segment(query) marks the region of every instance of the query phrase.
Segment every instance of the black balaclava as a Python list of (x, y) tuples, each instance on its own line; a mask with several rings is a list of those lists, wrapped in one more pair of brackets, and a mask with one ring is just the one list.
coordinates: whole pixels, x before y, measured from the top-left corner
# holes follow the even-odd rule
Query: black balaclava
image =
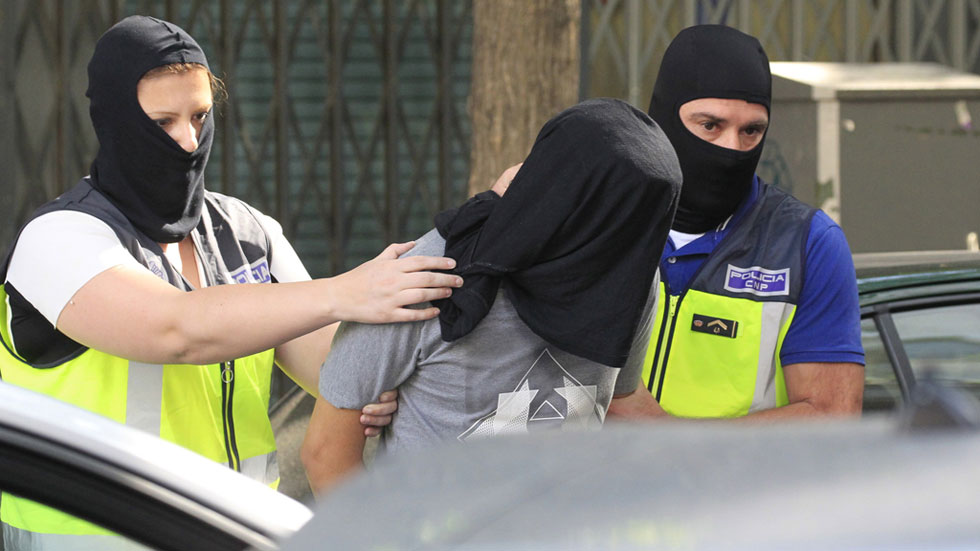
[(501, 282), (521, 319), (541, 338), (562, 350), (609, 366), (622, 366), (626, 361), (649, 291), (667, 235), (680, 190), (681, 171), (667, 137), (646, 114), (619, 100), (599, 99), (583, 102), (560, 113), (543, 126), (526, 160), (502, 199), (492, 192), (481, 193), (462, 206), (437, 215), (436, 227), (446, 240), (446, 255), (458, 261), (454, 272), (463, 276), (465, 284), (447, 299), (438, 302), (443, 340), (451, 341), (469, 334), (490, 310)]
[(771, 77), (768, 59), (758, 40), (733, 28), (719, 25), (701, 25), (683, 29), (669, 45), (664, 55), (652, 96), (649, 113), (670, 139), (681, 165), (684, 181), (673, 229), (689, 233), (702, 233), (717, 226), (731, 215), (750, 190), (753, 177), (763, 149), (764, 139), (753, 149), (745, 152), (720, 147), (698, 138), (685, 127), (678, 113), (680, 107), (689, 101), (701, 98), (739, 99), (763, 105), (769, 111), (771, 92)]
[(196, 151), (187, 153), (160, 127), (145, 114), (137, 99), (137, 84), (142, 76), (153, 68), (174, 63), (194, 63), (209, 67), (205, 55), (194, 39), (176, 25), (150, 17), (130, 16), (111, 27), (99, 40), (88, 66), (90, 114), (99, 143), (99, 151), (91, 167), (92, 185), (107, 196), (137, 228), (156, 242), (167, 243), (181, 241), (196, 226), (201, 216), (204, 192), (204, 170), (210, 153), (214, 125), (210, 115), (205, 119)]

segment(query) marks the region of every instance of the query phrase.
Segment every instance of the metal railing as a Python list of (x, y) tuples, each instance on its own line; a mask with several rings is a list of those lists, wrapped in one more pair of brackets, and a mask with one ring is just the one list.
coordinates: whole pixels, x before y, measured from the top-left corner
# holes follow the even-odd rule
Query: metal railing
[(85, 68), (97, 37), (115, 21), (134, 13), (158, 16), (181, 25), (203, 45), (213, 70), (225, 80), (230, 98), (216, 112), (217, 135), (207, 175), (208, 188), (238, 196), (279, 220), (313, 274), (324, 275), (345, 269), (377, 253), (387, 242), (413, 238), (430, 228), (433, 214), (465, 197), (469, 157), (468, 118), (464, 107), (468, 93), (472, 24), (471, 3), (450, 0), (262, 1), (4, 0), (0, 9), (2, 40), (1, 124), (0, 161), (6, 168), (2, 191), (0, 242), (9, 243), (17, 226), (36, 206), (66, 189), (87, 172), (97, 147), (87, 113)]
[[(313, 274), (332, 274), (373, 255), (388, 241), (412, 238), (429, 228), (433, 214), (465, 197), (469, 155), (469, 119), (465, 110), (470, 78), (472, 7), (468, 0), (0, 0), (0, 128), (0, 165), (5, 168), (0, 190), (0, 243), (7, 244), (29, 211), (85, 175), (96, 148), (87, 113), (85, 66), (97, 37), (113, 22), (134, 12), (155, 15), (179, 23), (202, 43), (216, 72), (226, 79), (231, 98), (217, 112), (218, 133), (207, 177), (209, 188), (235, 195), (279, 219)], [(772, 60), (855, 61), (934, 61), (980, 73), (980, 0), (583, 0), (583, 96), (620, 96), (645, 109), (664, 47), (681, 28), (698, 22), (733, 25), (760, 38)]]
[(759, 38), (772, 61), (836, 61), (859, 62), (897, 61), (934, 61), (967, 71), (980, 73), (980, 0), (584, 0), (583, 12), (589, 34), (584, 55), (583, 79), (585, 95), (621, 97), (642, 108), (647, 105), (662, 54), (674, 35), (683, 28), (695, 24), (712, 23), (732, 26)]

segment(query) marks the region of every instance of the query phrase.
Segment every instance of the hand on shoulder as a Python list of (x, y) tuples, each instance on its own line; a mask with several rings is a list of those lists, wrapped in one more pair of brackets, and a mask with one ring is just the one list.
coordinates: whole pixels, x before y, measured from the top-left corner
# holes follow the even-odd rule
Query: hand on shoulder
[(414, 242), (391, 244), (379, 256), (345, 273), (332, 278), (331, 304), (338, 319), (368, 323), (387, 323), (424, 320), (437, 316), (439, 311), (434, 307), (411, 309), (406, 306), (450, 297), (453, 288), (462, 286), (462, 278), (456, 275), (432, 272), (428, 270), (447, 270), (456, 266), (452, 258), (424, 256), (398, 257), (414, 247)]

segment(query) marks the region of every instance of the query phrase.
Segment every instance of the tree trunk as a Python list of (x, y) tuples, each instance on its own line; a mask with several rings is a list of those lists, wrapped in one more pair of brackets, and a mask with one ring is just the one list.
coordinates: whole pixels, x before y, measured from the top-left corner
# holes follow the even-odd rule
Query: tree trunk
[(473, 194), (486, 190), (503, 170), (525, 158), (541, 126), (559, 111), (576, 103), (579, 97), (580, 43), (581, 0), (474, 0), (473, 68), (470, 107), (472, 126), (472, 137), (469, 191)]

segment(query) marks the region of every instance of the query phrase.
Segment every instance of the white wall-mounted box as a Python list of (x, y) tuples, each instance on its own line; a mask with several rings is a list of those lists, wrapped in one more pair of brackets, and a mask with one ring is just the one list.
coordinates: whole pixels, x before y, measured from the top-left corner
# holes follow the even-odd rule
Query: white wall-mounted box
[(759, 173), (765, 179), (787, 189), (802, 200), (823, 209), (843, 226), (853, 252), (965, 248), (969, 232), (980, 232), (980, 76), (929, 63), (842, 63), (772, 62), (773, 98), (770, 129)]

